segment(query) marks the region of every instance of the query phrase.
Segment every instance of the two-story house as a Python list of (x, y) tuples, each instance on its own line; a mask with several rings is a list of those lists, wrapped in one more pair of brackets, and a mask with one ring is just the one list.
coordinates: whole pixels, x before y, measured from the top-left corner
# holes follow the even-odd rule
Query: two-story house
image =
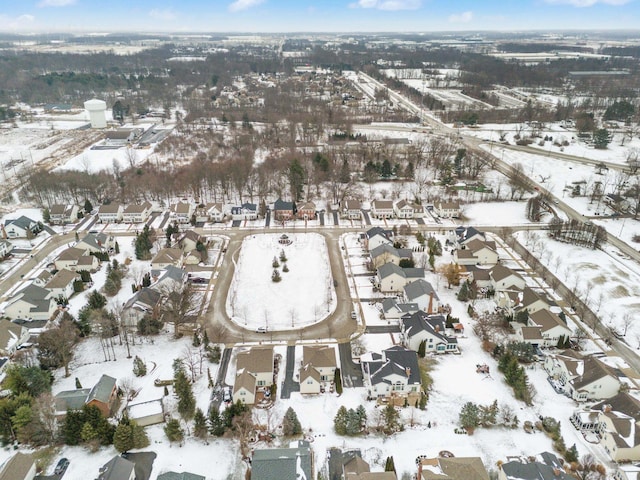
[(355, 199), (346, 199), (343, 203), (341, 211), (341, 217), (351, 220), (360, 220), (362, 215), (361, 209), (362, 207), (360, 201)]
[(387, 263), (392, 263), (399, 265), (401, 260), (405, 259), (408, 260), (412, 260), (412, 251), (409, 249), (404, 249), (402, 248), (398, 249), (387, 243), (383, 243), (369, 251), (373, 267), (378, 268)]
[(191, 203), (187, 202), (179, 202), (170, 206), (170, 218), (172, 223), (176, 222), (179, 224), (185, 224), (190, 223), (192, 217), (195, 210), (195, 205)]
[(18, 348), (29, 340), (30, 336), (29, 330), (23, 325), (17, 324), (5, 319), (0, 319), (0, 356), (9, 357), (11, 356), (16, 352)]
[(448, 202), (440, 201), (435, 204), (435, 211), (439, 217), (444, 218), (459, 218), (461, 214), (461, 207), (459, 202)]
[(473, 240), (465, 244), (462, 248), (454, 250), (453, 255), (454, 262), (460, 265), (496, 265), (499, 259), (494, 242), (485, 242), (478, 240)]
[(375, 248), (383, 244), (393, 245), (393, 232), (390, 230), (386, 230), (380, 227), (374, 227), (366, 231), (363, 237), (364, 243), (364, 248), (370, 251)]
[(155, 255), (151, 261), (151, 266), (152, 270), (162, 270), (171, 265), (175, 266), (179, 268), (182, 267), (183, 255), (183, 251), (179, 248), (163, 248)]
[(409, 283), (404, 286), (404, 298), (407, 303), (414, 303), (418, 305), (419, 309), (430, 314), (436, 313), (439, 311), (440, 303), (439, 298), (432, 285), (421, 277), (415, 281)]
[(311, 201), (308, 201), (298, 206), (296, 215), (298, 219), (303, 220), (314, 220), (316, 217), (316, 207), (315, 203)]
[(78, 219), (79, 208), (77, 205), (67, 204), (53, 204), (49, 209), (49, 217), (51, 225), (63, 225), (69, 223), (76, 223)]
[(122, 221), (123, 217), (124, 208), (121, 204), (115, 203), (111, 203), (104, 205), (100, 205), (98, 209), (98, 221), (101, 223), (118, 223)]
[(455, 337), (447, 335), (445, 331), (446, 323), (446, 319), (441, 315), (430, 315), (420, 311), (415, 313), (402, 316), (400, 320), (401, 331), (404, 345), (408, 348), (416, 352), (420, 349), (420, 344), (424, 342), (425, 346), (425, 352), (430, 353), (458, 353), (458, 343)]
[(74, 282), (81, 280), (80, 274), (75, 271), (65, 269), (61, 269), (45, 284), (44, 289), (48, 290), (53, 298), (69, 299), (75, 293), (74, 286)]
[(256, 204), (250, 203), (245, 203), (240, 206), (235, 206), (231, 208), (231, 214), (232, 220), (236, 221), (255, 220), (258, 218), (258, 208)]
[(393, 403), (404, 404), (405, 399), (412, 405), (418, 400), (422, 390), (420, 373), (418, 362), (417, 353), (402, 346), (395, 346), (385, 350), (380, 354), (373, 352), (361, 356), (361, 364), (364, 382), (368, 399), (384, 399)]
[(299, 376), (300, 392), (304, 394), (317, 394), (321, 392), (321, 387), (323, 383), (328, 383), (333, 381), (335, 372), (337, 366), (335, 350), (334, 346), (303, 346), (303, 358)]
[[(236, 377), (233, 389), (233, 402), (240, 401), (249, 405), (255, 404), (256, 398), (256, 393), (263, 392), (273, 384), (274, 376), (274, 356), (272, 347), (253, 347), (247, 351), (241, 352), (237, 355), (236, 362)], [(253, 392), (251, 389), (253, 385)]]
[(393, 207), (394, 213), (397, 218), (402, 219), (409, 219), (420, 218), (424, 217), (424, 207), (414, 202), (404, 199), (403, 199), (396, 202)]
[(49, 291), (36, 285), (31, 284), (16, 293), (9, 299), (4, 311), (4, 315), (11, 319), (18, 319), (49, 320), (57, 309), (57, 304), (54, 298)]
[(130, 224), (146, 222), (149, 218), (152, 212), (152, 204), (148, 202), (145, 202), (141, 204), (131, 204), (124, 208), (122, 218), (123, 223), (130, 223)]
[(293, 219), (296, 212), (294, 212), (294, 203), (290, 201), (285, 201), (279, 198), (273, 203), (273, 212), (274, 220), (278, 222), (288, 221)]
[(405, 286), (420, 279), (423, 279), (425, 274), (424, 269), (420, 268), (402, 268), (392, 263), (387, 263), (377, 269), (377, 288), (382, 292), (403, 292)]
[(381, 200), (377, 199), (371, 202), (371, 215), (375, 218), (382, 219), (386, 219), (393, 218), (394, 214), (394, 208), (393, 201), (389, 200)]
[(17, 218), (5, 220), (4, 229), (5, 234), (9, 239), (18, 238), (34, 238), (41, 230), (40, 225), (35, 221), (25, 216), (21, 216)]

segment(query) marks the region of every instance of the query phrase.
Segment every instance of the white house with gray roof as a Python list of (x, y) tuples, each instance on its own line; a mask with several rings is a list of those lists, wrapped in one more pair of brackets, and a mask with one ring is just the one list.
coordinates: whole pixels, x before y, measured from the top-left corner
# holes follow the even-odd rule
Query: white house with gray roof
[(387, 297), (380, 303), (383, 316), (387, 320), (399, 320), (403, 315), (415, 313), (420, 310), (420, 309), (417, 303), (399, 303), (397, 299), (392, 297)]
[(436, 313), (439, 311), (440, 303), (439, 298), (432, 285), (421, 277), (419, 279), (404, 286), (404, 297), (407, 303), (416, 303), (420, 309), (428, 313)]
[(425, 273), (423, 268), (402, 268), (392, 263), (387, 263), (377, 269), (377, 287), (382, 292), (402, 292), (405, 286), (420, 279), (423, 279)]
[(311, 480), (315, 478), (313, 464), (313, 451), (307, 441), (300, 440), (291, 444), (290, 448), (257, 449), (253, 451), (251, 463), (251, 480)]
[(14, 248), (12, 243), (7, 240), (0, 239), (0, 260), (10, 254), (13, 249)]
[(418, 362), (417, 353), (402, 346), (395, 346), (385, 350), (380, 354), (373, 352), (361, 356), (361, 366), (363, 373), (364, 384), (367, 391), (368, 399), (395, 398), (419, 397), (421, 390), (421, 380)]
[(17, 217), (19, 218), (6, 220), (3, 228), (6, 235), (9, 239), (16, 238), (34, 238), (40, 231), (40, 227), (37, 222), (25, 216)]
[(421, 343), (425, 341), (425, 353), (455, 353), (459, 352), (457, 338), (446, 334), (446, 318), (442, 315), (430, 315), (420, 311), (410, 315), (404, 315), (400, 320), (400, 326), (402, 335), (403, 343), (406, 347), (414, 351), (418, 351)]
[(384, 243), (374, 248), (370, 251), (371, 260), (374, 268), (378, 268), (387, 263), (392, 263), (399, 265), (400, 261), (404, 259), (408, 260), (412, 260), (412, 250), (403, 248), (397, 249), (390, 244)]
[(123, 223), (142, 223), (147, 221), (151, 214), (152, 210), (152, 204), (149, 202), (144, 202), (141, 204), (131, 204), (123, 209), (122, 219)]
[(30, 337), (29, 331), (25, 326), (16, 324), (3, 318), (0, 322), (0, 356), (12, 356), (20, 346), (28, 341)]
[(57, 309), (57, 305), (55, 299), (49, 291), (35, 285), (31, 284), (26, 287), (15, 294), (10, 298), (3, 314), (10, 319), (16, 319), (21, 318), (39, 320), (49, 320)]
[(102, 233), (93, 234), (89, 233), (82, 238), (74, 247), (85, 250), (91, 253), (105, 252), (111, 249), (115, 248), (115, 236)]

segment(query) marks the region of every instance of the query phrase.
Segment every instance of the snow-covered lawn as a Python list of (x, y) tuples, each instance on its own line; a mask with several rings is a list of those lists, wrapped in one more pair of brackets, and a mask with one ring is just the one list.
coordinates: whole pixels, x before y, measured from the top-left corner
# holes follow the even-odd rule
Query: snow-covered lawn
[[(278, 242), (280, 234), (260, 234), (245, 238), (243, 242), (226, 305), (227, 311), (234, 321), (249, 328), (266, 327), (273, 330), (284, 330), (312, 324), (322, 320), (334, 310), (336, 301), (331, 275), (327, 248), (323, 236), (313, 233), (289, 234), (291, 245), (283, 245)], [(283, 279), (279, 282), (272, 282), (271, 277), (274, 270), (272, 263), (275, 256), (280, 264), (277, 269)], [(286, 254), (289, 272), (283, 272), (283, 263), (279, 259), (282, 250)]]

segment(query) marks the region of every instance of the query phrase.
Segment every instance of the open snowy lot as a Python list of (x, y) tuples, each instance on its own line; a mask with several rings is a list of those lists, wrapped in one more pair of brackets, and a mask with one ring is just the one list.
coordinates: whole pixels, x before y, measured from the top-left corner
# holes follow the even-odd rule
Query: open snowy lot
[[(236, 269), (227, 300), (227, 312), (234, 321), (249, 328), (266, 327), (271, 330), (281, 330), (295, 328), (316, 323), (324, 318), (334, 310), (336, 302), (329, 263), (327, 247), (322, 235), (311, 233), (288, 234), (292, 244), (284, 245), (279, 243), (280, 234), (260, 234), (248, 237), (243, 241)], [(278, 259), (281, 281), (274, 282), (270, 279), (275, 269), (272, 265), (274, 257)], [(288, 260), (284, 263), (279, 260), (282, 250)], [(283, 272), (285, 263), (289, 271)]]

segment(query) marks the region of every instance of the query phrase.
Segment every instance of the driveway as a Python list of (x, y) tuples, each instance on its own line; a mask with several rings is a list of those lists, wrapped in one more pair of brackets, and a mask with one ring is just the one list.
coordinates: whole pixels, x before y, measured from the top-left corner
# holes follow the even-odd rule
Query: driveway
[(282, 384), (280, 394), (281, 399), (289, 399), (291, 392), (300, 392), (300, 387), (299, 383), (294, 381), (295, 363), (295, 346), (287, 346), (286, 359), (286, 363), (285, 378)]
[(396, 333), (400, 332), (400, 325), (375, 325), (373, 326), (367, 326), (364, 333), (373, 334)]
[(343, 387), (350, 388), (362, 387), (364, 386), (362, 373), (360, 365), (355, 363), (352, 358), (350, 341), (338, 344), (338, 347), (340, 358)]

